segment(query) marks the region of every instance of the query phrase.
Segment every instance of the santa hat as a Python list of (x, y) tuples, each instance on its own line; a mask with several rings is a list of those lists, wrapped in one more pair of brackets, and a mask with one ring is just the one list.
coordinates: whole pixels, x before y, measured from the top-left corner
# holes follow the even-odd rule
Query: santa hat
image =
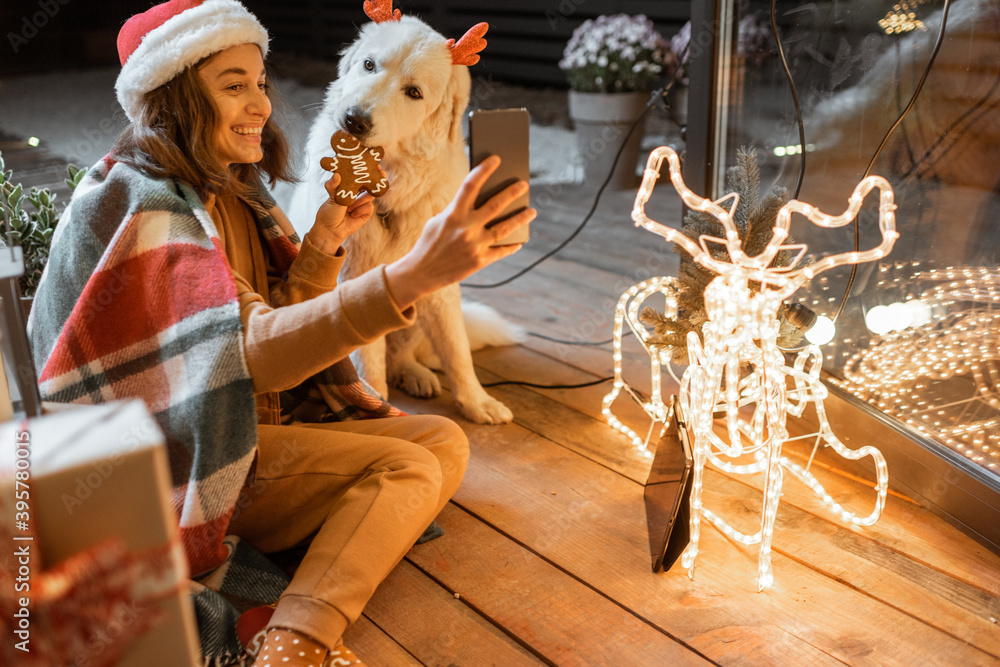
[(130, 120), (134, 120), (138, 114), (143, 96), (171, 80), (190, 66), (213, 54), (233, 46), (250, 43), (257, 44), (265, 57), (268, 50), (268, 33), (252, 13), (236, 0), (170, 0), (132, 17), (122, 27), (117, 42), (122, 68), (116, 83), (117, 98)]

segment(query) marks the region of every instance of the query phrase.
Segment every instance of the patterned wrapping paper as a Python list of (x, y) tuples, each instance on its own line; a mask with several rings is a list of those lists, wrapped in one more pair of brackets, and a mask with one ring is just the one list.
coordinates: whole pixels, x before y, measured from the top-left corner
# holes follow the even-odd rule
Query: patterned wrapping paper
[[(27, 667), (71, 664), (136, 666), (154, 664), (190, 665), (198, 661), (198, 636), (189, 594), (187, 561), (178, 538), (176, 520), (169, 506), (170, 481), (163, 437), (141, 401), (74, 407), (27, 421), (0, 425), (0, 523), (0, 542), (7, 545), (0, 560), (0, 632), (16, 641), (3, 641), (0, 663)], [(28, 473), (15, 488), (15, 442), (30, 465), (16, 468)], [(15, 505), (16, 489), (27, 505)]]

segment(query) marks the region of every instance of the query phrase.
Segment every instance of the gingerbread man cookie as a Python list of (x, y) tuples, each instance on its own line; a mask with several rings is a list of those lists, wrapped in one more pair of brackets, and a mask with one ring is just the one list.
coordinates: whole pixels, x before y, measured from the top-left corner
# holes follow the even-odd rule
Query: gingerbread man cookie
[(384, 154), (382, 147), (366, 147), (353, 135), (343, 130), (339, 130), (331, 136), (331, 145), (335, 153), (334, 157), (323, 157), (320, 162), (322, 169), (340, 174), (341, 180), (333, 199), (338, 204), (346, 206), (354, 202), (361, 192), (368, 192), (375, 197), (381, 197), (388, 189), (388, 182), (379, 169), (379, 163)]

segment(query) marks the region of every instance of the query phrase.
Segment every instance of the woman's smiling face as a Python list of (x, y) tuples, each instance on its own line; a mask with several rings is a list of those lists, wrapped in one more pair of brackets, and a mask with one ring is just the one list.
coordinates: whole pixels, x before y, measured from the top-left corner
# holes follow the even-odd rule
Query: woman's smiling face
[(263, 128), (271, 113), (271, 104), (266, 92), (266, 74), (260, 50), (255, 44), (250, 43), (228, 48), (211, 57), (197, 69), (197, 75), (206, 93), (213, 103), (217, 117), (213, 137), (221, 165), (225, 168), (232, 164), (259, 162), (264, 157), (261, 145)]

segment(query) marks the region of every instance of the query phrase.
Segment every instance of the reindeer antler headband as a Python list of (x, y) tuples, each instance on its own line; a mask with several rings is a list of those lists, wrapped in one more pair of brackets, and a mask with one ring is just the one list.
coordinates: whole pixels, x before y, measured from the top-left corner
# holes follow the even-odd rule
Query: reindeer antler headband
[[(448, 39), (446, 43), (450, 50), (453, 64), (470, 66), (476, 64), (479, 60), (479, 52), (485, 48), (487, 43), (483, 37), (489, 28), (488, 23), (482, 22), (472, 27), (457, 42), (453, 39)], [(376, 23), (388, 22), (401, 20), (402, 16), (399, 9), (392, 10), (392, 0), (365, 0), (363, 6), (366, 15)]]

